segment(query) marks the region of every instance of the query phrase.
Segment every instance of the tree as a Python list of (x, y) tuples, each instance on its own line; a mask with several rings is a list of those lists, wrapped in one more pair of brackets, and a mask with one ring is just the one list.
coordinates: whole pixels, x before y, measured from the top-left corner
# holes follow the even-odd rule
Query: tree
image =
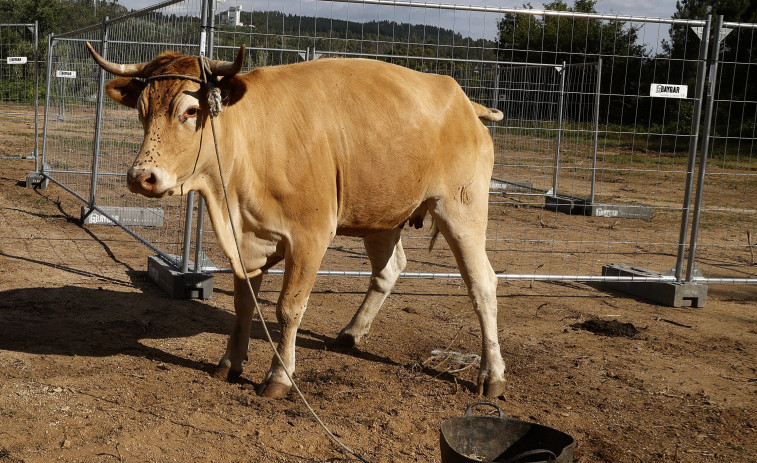
[[(51, 33), (55, 34), (78, 29), (101, 22), (106, 15), (112, 18), (125, 14), (128, 10), (124, 7), (118, 4), (118, 0), (107, 1), (101, 0), (0, 0), (0, 15), (4, 23), (28, 23), (39, 22), (39, 35), (42, 39)], [(93, 1), (97, 2), (96, 15)]]
[[(114, 17), (121, 16), (127, 12), (126, 8), (118, 4), (116, 0), (111, 1), (97, 0), (0, 0), (0, 17), (4, 24), (30, 24), (38, 21), (38, 37), (39, 41), (37, 59), (44, 64), (47, 59), (47, 35), (79, 29), (94, 24), (100, 23), (105, 16)], [(8, 77), (7, 82), (0, 79), (0, 99), (33, 99), (35, 79), (32, 74), (27, 75), (33, 67), (9, 65), (0, 70), (3, 76)], [(34, 56), (33, 34), (26, 28), (0, 28), (0, 46), (4, 56)], [(93, 1), (98, 1), (96, 16)], [(40, 93), (44, 91), (44, 81), (40, 89)]]
[[(675, 2), (677, 11), (671, 16), (675, 19), (685, 19), (704, 20), (709, 13), (713, 16), (723, 15), (727, 21), (757, 22), (757, 5), (749, 0), (683, 0)], [(663, 51), (672, 59), (697, 59), (699, 47), (687, 46), (687, 42), (691, 40), (694, 33), (688, 26), (677, 24), (670, 27), (670, 40), (664, 40), (662, 44)]]
[[(730, 31), (721, 44), (718, 80), (714, 88), (716, 100), (720, 101), (716, 107), (714, 132), (719, 135), (742, 136), (754, 137), (755, 133), (755, 101), (757, 101), (757, 84), (754, 75), (757, 70), (757, 53), (753, 53), (757, 44), (757, 35), (754, 29), (737, 27)], [(681, 0), (676, 3), (677, 10), (672, 17), (678, 19), (705, 19), (709, 13), (714, 18), (719, 15), (723, 15), (726, 22), (757, 23), (757, 3), (749, 0)], [(699, 40), (691, 29), (684, 25), (672, 25), (670, 29), (670, 40), (663, 41), (663, 50), (670, 60), (673, 70), (680, 73), (683, 80), (691, 85), (695, 84), (696, 76), (695, 66), (684, 67), (684, 63), (693, 62), (698, 59), (699, 47)], [(710, 37), (710, 47), (715, 46), (714, 33)]]
[[(637, 107), (639, 101), (637, 97), (645, 79), (641, 77), (646, 72), (644, 66), (648, 55), (643, 44), (638, 43), (638, 27), (620, 21), (570, 15), (536, 15), (525, 13), (507, 14), (498, 22), (499, 36), (499, 60), (519, 63), (566, 64), (592, 63), (602, 59), (602, 74), (601, 93), (606, 101), (601, 106), (605, 114), (599, 118), (608, 122), (622, 122), (623, 110)], [(555, 0), (544, 5), (545, 10), (580, 13), (596, 13), (595, 6), (598, 0), (574, 0), (572, 8), (562, 0)], [(525, 4), (523, 8), (534, 9), (530, 4)]]
[[(638, 43), (638, 29), (621, 21), (610, 21), (583, 17), (544, 15), (539, 16), (525, 14), (508, 14), (498, 23), (499, 33), (500, 59), (519, 62), (534, 62), (554, 64), (594, 61), (599, 57), (620, 54), (626, 57), (643, 57), (645, 53), (644, 46)], [(570, 7), (562, 0), (556, 0), (544, 5), (545, 10), (581, 13), (596, 13), (595, 6), (598, 0), (574, 0), (574, 6)], [(525, 4), (523, 8), (534, 9), (530, 4)]]

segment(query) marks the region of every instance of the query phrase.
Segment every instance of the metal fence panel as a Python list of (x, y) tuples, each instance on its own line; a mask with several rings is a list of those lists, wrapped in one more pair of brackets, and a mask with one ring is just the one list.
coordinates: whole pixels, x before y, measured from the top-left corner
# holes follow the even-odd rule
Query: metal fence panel
[(88, 200), (91, 185), (95, 136), (95, 118), (99, 79), (97, 65), (93, 63), (84, 46), (85, 41), (98, 43), (102, 34), (100, 30), (95, 29), (73, 38), (53, 40), (48, 43), (48, 61), (46, 91), (45, 130), (43, 158), (43, 171), (54, 180), (65, 185), (74, 193)]
[(710, 137), (703, 149), (708, 157), (704, 174), (699, 223), (697, 228), (696, 251), (696, 271), (709, 281), (757, 281), (757, 261), (754, 256), (757, 245), (757, 164), (757, 131), (757, 95), (755, 81), (757, 74), (757, 57), (752, 54), (757, 38), (757, 24), (724, 23), (715, 36), (721, 38), (711, 93), (712, 99)]
[[(142, 129), (134, 111), (114, 103), (102, 95), (99, 68), (85, 47), (87, 40), (111, 60), (128, 63), (149, 61), (167, 48), (194, 55), (198, 53), (200, 40), (199, 1), (181, 1), (164, 3), (149, 11), (107, 21), (102, 25), (54, 37), (50, 44), (48, 114), (45, 127), (45, 172), (48, 177), (60, 184), (88, 204), (83, 213), (85, 223), (102, 224), (120, 223), (131, 233), (177, 265), (183, 250), (186, 201), (182, 198), (148, 199), (128, 192), (125, 181), (126, 173), (141, 145)], [(107, 49), (102, 48), (104, 36)], [(124, 220), (128, 215), (132, 221)]]
[(0, 124), (3, 128), (3, 138), (4, 142), (0, 148), (0, 159), (36, 158), (38, 150), (39, 132), (39, 97), (38, 30), (36, 22), (31, 24), (0, 24)]

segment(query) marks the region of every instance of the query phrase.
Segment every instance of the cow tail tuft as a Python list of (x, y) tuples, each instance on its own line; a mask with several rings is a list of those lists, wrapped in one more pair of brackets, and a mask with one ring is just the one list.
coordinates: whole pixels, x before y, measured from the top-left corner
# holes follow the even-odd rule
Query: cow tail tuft
[(478, 118), (485, 121), (494, 122), (500, 121), (504, 118), (504, 114), (500, 111), (496, 109), (486, 107), (472, 101), (471, 100), (471, 104)]

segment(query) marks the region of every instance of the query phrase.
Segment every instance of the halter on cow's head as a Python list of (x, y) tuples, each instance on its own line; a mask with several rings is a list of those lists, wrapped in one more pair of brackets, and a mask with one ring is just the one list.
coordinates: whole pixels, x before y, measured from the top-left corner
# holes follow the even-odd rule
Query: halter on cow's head
[[(128, 107), (137, 109), (145, 134), (141, 148), (127, 174), (127, 180), (130, 191), (150, 197), (159, 197), (184, 193), (195, 188), (193, 181), (202, 167), (201, 153), (206, 150), (202, 143), (205, 120), (211, 112), (215, 114), (220, 111), (220, 98), (216, 97), (214, 107), (207, 103), (212, 88), (224, 87), (226, 94), (222, 97), (228, 99), (231, 88), (224, 80), (236, 75), (244, 65), (245, 45), (241, 46), (234, 62), (214, 60), (171, 52), (164, 52), (152, 61), (147, 63), (121, 64), (109, 61), (100, 56), (88, 42), (87, 47), (95, 60), (103, 69), (119, 77), (109, 81), (105, 88), (107, 96), (114, 101)], [(206, 145), (212, 147), (210, 140)]]

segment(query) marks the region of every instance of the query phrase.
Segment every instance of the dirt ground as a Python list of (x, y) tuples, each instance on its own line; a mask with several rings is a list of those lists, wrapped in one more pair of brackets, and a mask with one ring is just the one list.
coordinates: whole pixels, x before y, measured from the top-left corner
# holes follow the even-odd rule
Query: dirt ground
[[(258, 397), (254, 391), (270, 363), (271, 353), (258, 320), (253, 323), (249, 360), (241, 380), (229, 384), (209, 375), (223, 352), (233, 318), (231, 276), (217, 274), (212, 301), (171, 300), (147, 278), (146, 265), (150, 251), (116, 227), (78, 225), (79, 203), (57, 186), (33, 192), (19, 183), (33, 167), (32, 160), (0, 161), (0, 462), (141, 462), (145, 461), (208, 462), (322, 462), (353, 461), (332, 444), (295, 395), (273, 400)], [(577, 440), (574, 462), (757, 462), (757, 286), (711, 286), (705, 309), (661, 307), (589, 284), (502, 281), (498, 287), (500, 336), (509, 385), (505, 397), (494, 401), (511, 417), (540, 423), (569, 433)], [(319, 416), (349, 446), (370, 462), (440, 462), (439, 425), (480, 398), (474, 394), (476, 371), (432, 356), (433, 349), (479, 354), (479, 328), (460, 282), (445, 280), (401, 280), (374, 324), (369, 338), (357, 350), (331, 351), (329, 345), (360, 303), (367, 280), (326, 277), (318, 279), (298, 337), (297, 379)], [(266, 318), (272, 320), (280, 277), (266, 278), (262, 294)], [(626, 336), (607, 336), (601, 328), (620, 322)]]

